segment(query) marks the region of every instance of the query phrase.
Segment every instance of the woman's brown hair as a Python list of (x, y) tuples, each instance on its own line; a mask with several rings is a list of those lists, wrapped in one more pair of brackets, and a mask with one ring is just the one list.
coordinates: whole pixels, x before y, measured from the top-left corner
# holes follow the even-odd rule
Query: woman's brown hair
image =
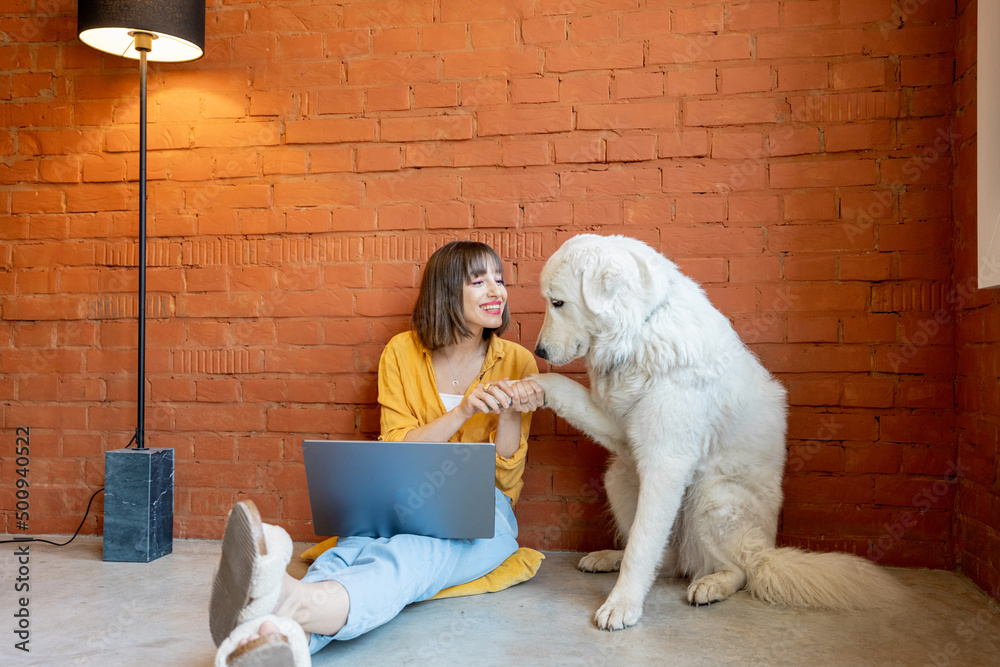
[[(453, 241), (436, 250), (429, 258), (424, 270), (418, 295), (411, 318), (411, 325), (423, 345), (430, 350), (440, 349), (472, 334), (464, 318), (464, 286), (471, 279), (495, 269), (503, 274), (502, 260), (493, 248), (483, 243), (472, 241)], [(510, 324), (509, 310), (505, 301), (500, 328), (483, 330), (483, 339), (487, 340), (494, 334), (502, 334)]]

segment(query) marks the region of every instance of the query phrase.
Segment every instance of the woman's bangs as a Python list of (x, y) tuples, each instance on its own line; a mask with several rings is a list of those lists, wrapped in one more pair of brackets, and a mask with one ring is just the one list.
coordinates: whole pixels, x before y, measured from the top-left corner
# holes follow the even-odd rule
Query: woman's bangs
[(467, 280), (484, 275), (491, 271), (496, 270), (502, 275), (503, 273), (503, 265), (485, 248), (477, 252), (468, 258), (467, 267)]

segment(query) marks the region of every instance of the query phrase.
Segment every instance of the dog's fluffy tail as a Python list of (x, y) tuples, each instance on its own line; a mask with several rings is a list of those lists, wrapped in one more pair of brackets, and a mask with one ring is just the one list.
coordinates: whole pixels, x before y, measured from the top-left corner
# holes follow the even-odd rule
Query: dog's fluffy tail
[(752, 554), (746, 565), (747, 579), (746, 589), (754, 596), (763, 601), (797, 607), (849, 610), (882, 608), (901, 603), (907, 593), (904, 587), (877, 565), (860, 557), (844, 553), (819, 553), (790, 548), (772, 548)]

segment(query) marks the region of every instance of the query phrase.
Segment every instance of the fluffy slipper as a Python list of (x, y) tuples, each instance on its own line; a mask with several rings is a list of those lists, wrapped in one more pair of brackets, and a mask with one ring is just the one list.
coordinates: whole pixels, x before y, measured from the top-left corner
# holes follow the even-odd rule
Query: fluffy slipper
[[(223, 640), (218, 649), (214, 663), (215, 667), (309, 667), (311, 662), (306, 636), (300, 625), (290, 618), (267, 615), (246, 622), (235, 628), (230, 635)], [(240, 646), (239, 642), (258, 633), (261, 625), (264, 621), (270, 621), (276, 625), (280, 634), (269, 634), (263, 635)]]
[(213, 640), (217, 647), (240, 624), (272, 612), (276, 607), (283, 577), (292, 554), (292, 542), (286, 531), (279, 527), (262, 523), (258, 510), (252, 501), (241, 501), (234, 506), (228, 517), (222, 542), (222, 552), (214, 577), (210, 605), (210, 627)]

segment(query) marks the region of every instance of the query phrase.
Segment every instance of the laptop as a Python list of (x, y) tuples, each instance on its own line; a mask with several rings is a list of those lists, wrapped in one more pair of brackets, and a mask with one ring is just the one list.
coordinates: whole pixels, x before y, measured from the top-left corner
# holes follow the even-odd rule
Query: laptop
[(495, 444), (489, 443), (355, 441), (329, 441), (305, 440), (302, 446), (315, 534), (319, 536), (354, 536), (389, 537), (398, 534), (412, 534), (443, 538), (493, 538), (494, 532)]

